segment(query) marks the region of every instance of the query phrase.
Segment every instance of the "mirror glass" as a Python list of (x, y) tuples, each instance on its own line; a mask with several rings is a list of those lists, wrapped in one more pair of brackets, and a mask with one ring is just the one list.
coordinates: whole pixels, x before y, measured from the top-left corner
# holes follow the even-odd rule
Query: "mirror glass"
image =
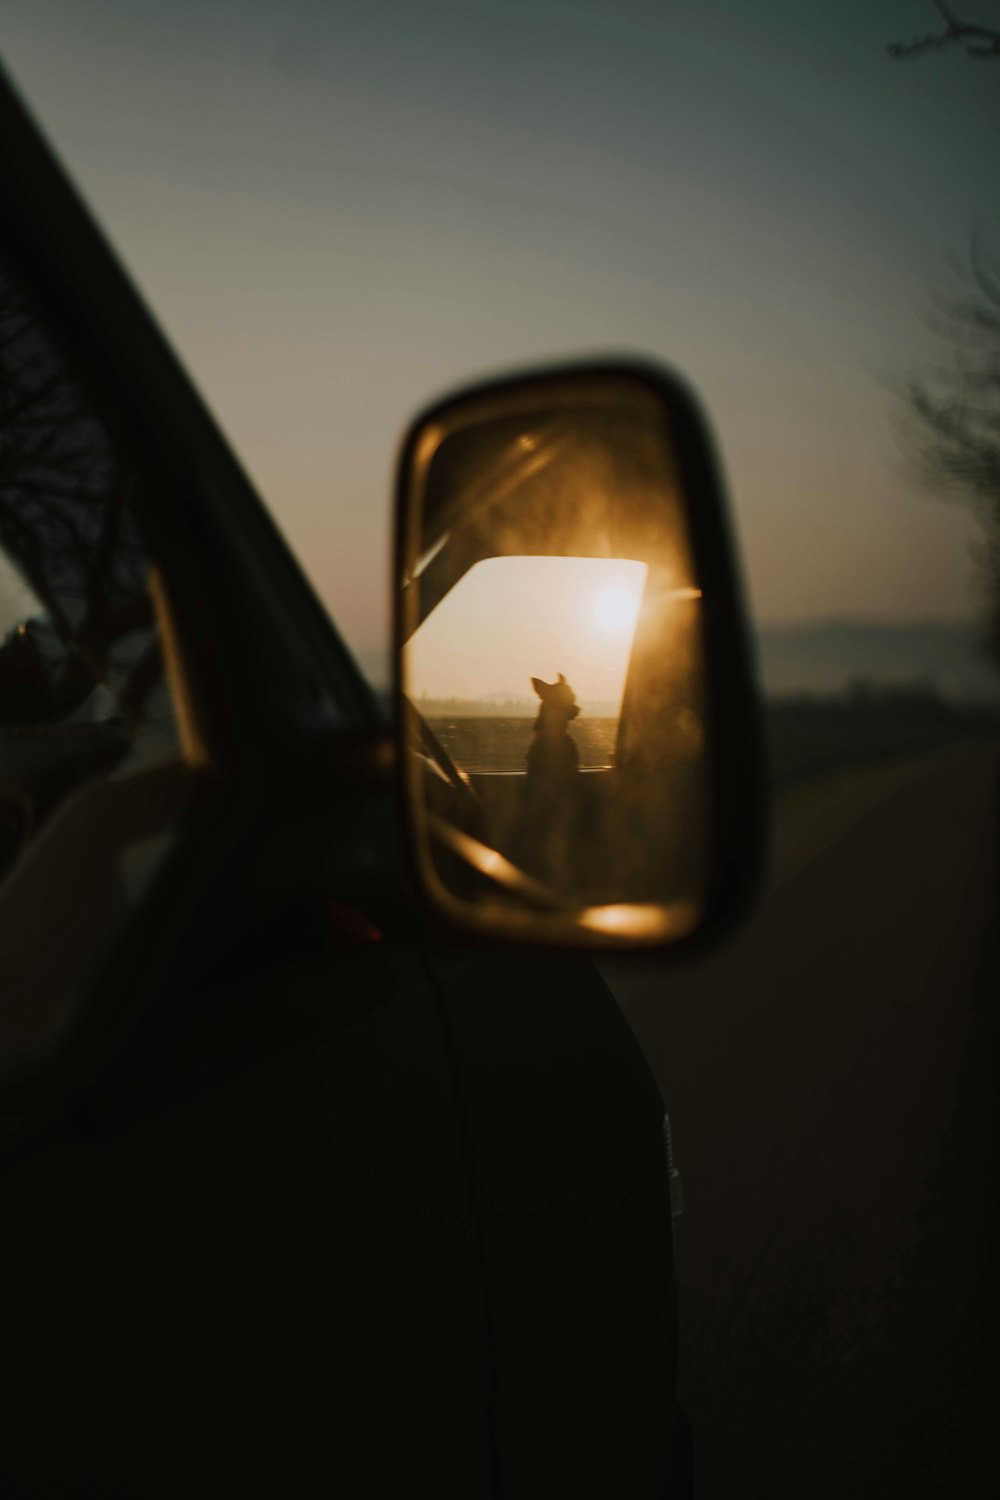
[(406, 797), (413, 843), (424, 882), (449, 914), (525, 936), (591, 933), (596, 941), (657, 941), (686, 935), (699, 925), (711, 872), (712, 808), (700, 583), (695, 571), (666, 405), (654, 390), (632, 377), (591, 377), (545, 389), (532, 382), (469, 398), (418, 434), (404, 481), (404, 535), (398, 618), (399, 677), (405, 721)]

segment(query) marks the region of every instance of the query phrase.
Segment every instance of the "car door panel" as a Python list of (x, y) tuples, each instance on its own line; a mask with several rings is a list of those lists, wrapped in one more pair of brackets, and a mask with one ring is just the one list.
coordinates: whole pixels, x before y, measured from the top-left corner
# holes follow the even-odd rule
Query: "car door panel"
[[(196, 1087), (203, 1049), (173, 1049), (171, 1094), (160, 1077), (155, 1110), (124, 1120), (118, 1112), (37, 1141), (4, 1169), (5, 1270), (12, 1296), (5, 1319), (5, 1365), (16, 1376), (6, 1394), (0, 1468), (5, 1494), (211, 1494), (248, 1492), (263, 1481), (296, 1493), (332, 1489), (349, 1480), (351, 1493), (382, 1495), (413, 1474), (435, 1472), (443, 1494), (489, 1495), (485, 1327), (455, 1106), (436, 1003), (413, 953), (378, 954), (346, 975), (370, 1002), (354, 998), (354, 1022), (256, 1065), (205, 1091)], [(284, 983), (286, 1003), (352, 1006), (333, 965), (274, 979), (256, 1005), (277, 1004)]]
[(672, 1418), (677, 1339), (672, 1240), (662, 1133), (663, 1103), (638, 1044), (594, 966), (577, 958), (493, 956), (436, 953), (431, 963), (447, 1007), (474, 1156), (497, 1371), (497, 1423), (504, 1485), (516, 1495), (655, 1493), (666, 1475)]

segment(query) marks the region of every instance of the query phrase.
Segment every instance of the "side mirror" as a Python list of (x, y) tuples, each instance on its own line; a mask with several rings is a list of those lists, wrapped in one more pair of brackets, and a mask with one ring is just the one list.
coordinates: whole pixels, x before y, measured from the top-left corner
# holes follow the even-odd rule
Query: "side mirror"
[(644, 364), (568, 367), (478, 387), (438, 404), (414, 423), (401, 450), (396, 523), (395, 682), (401, 802), (412, 871), (430, 911), (445, 929), (487, 938), (602, 948), (670, 946), (719, 930), (750, 894), (761, 850), (762, 797), (757, 706), (719, 476), (708, 433), (694, 398), (675, 376)]

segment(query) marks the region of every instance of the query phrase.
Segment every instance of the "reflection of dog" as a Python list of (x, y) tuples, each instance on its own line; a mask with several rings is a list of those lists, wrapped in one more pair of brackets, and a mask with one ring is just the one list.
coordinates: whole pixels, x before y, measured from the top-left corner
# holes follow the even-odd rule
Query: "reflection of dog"
[(561, 783), (577, 772), (579, 760), (576, 744), (568, 733), (568, 723), (580, 713), (573, 691), (561, 672), (556, 682), (550, 684), (537, 677), (531, 679), (534, 691), (541, 700), (541, 707), (534, 727), (535, 739), (527, 755), (528, 783), (540, 787), (544, 783), (548, 790), (558, 792)]
[(556, 682), (547, 683), (538, 678), (531, 678), (533, 689), (542, 702), (534, 728), (534, 740), (528, 754), (518, 847), (519, 862), (534, 875), (557, 886), (572, 885), (571, 856), (577, 810), (578, 749), (568, 730), (568, 725), (579, 713), (574, 692), (560, 673)]

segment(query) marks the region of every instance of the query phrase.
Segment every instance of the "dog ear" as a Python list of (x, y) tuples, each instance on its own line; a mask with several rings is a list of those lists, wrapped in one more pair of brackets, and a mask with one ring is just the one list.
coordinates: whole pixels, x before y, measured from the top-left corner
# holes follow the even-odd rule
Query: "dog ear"
[(550, 685), (540, 678), (532, 677), (531, 681), (533, 689), (538, 697), (544, 700), (549, 690)]

